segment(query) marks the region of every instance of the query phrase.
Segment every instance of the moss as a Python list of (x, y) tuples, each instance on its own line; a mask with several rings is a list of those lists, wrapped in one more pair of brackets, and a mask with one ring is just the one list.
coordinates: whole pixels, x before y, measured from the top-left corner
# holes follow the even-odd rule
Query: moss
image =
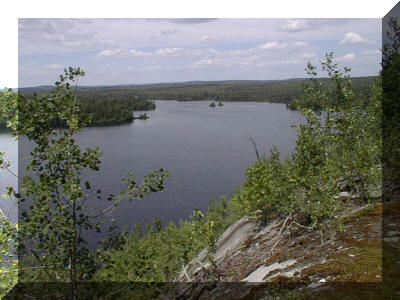
[(286, 259), (287, 255), (286, 254), (285, 256), (283, 251), (280, 251), (275, 253), (269, 257), (264, 261), (264, 264), (267, 265), (274, 264), (272, 263), (279, 262), (277, 263), (284, 261)]
[(363, 209), (343, 218), (343, 222), (344, 224), (348, 224), (360, 219), (360, 218), (365, 217), (381, 217), (382, 215), (382, 203), (376, 203)]
[(331, 255), (326, 263), (315, 265), (303, 271), (304, 274), (311, 276), (325, 277), (330, 276), (334, 277), (333, 281), (346, 282), (379, 282), (382, 278), (382, 244), (380, 240), (376, 239), (374, 240), (359, 241), (354, 242), (359, 247), (353, 247), (342, 252)]
[(305, 275), (299, 276), (290, 276), (290, 277), (283, 275), (279, 275), (272, 277), (269, 281), (269, 282), (277, 284), (284, 285), (291, 283), (292, 284), (301, 284), (307, 282), (307, 283), (311, 281), (310, 280), (309, 276)]

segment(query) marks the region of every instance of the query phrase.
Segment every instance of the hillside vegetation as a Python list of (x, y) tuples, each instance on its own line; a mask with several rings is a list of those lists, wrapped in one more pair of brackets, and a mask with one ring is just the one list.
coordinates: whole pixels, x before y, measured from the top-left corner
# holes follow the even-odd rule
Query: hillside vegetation
[[(335, 224), (339, 226), (335, 217), (347, 204), (336, 195), (344, 191), (352, 194), (364, 205), (370, 201), (370, 192), (381, 188), (381, 93), (380, 80), (376, 82), (373, 95), (364, 109), (355, 104), (357, 99), (352, 89), (350, 79), (332, 62), (333, 56), (328, 54), (326, 62), (337, 72), (331, 78), (333, 89), (323, 88), (324, 93), (333, 99), (336, 105), (332, 107), (325, 106), (325, 115), (308, 109), (302, 110), (307, 122), (295, 128), (299, 134), (294, 152), (285, 159), (280, 159), (278, 149), (272, 149), (270, 155), (265, 155), (247, 169), (245, 180), (228, 203), (222, 200), (204, 214), (196, 210), (189, 221), (185, 221), (178, 227), (174, 224), (168, 225), (164, 231), (150, 226), (142, 237), (135, 231), (131, 234), (127, 233), (121, 249), (111, 249), (107, 254), (110, 264), (100, 269), (95, 276), (96, 280), (151, 281), (169, 281), (174, 279), (178, 271), (206, 246), (212, 254), (218, 238), (227, 227), (243, 215), (254, 215), (264, 222), (279, 217), (291, 215), (302, 219), (301, 223), (316, 230)], [(306, 90), (309, 97), (319, 97), (318, 84)]]
[[(132, 111), (154, 110), (155, 106), (154, 100), (200, 101), (205, 100), (213, 100), (218, 102), (227, 101), (251, 101), (281, 103), (285, 103), (289, 109), (298, 109), (302, 106), (316, 110), (321, 108), (321, 101), (307, 98), (304, 92), (304, 86), (308, 84), (309, 79), (291, 79), (289, 80), (254, 81), (237, 81), (195, 82), (164, 84), (136, 85), (89, 87), (77, 87), (77, 96), (81, 102), (80, 120), (88, 126), (109, 125), (115, 125), (132, 122), (134, 119)], [(356, 77), (352, 78), (353, 91), (361, 105), (365, 105), (372, 93), (372, 87), (376, 77), (370, 76), (368, 77)], [(35, 92), (45, 96), (55, 88), (48, 86), (35, 87), (19, 89), (20, 93), (29, 96)], [(332, 87), (331, 81), (325, 77), (316, 80), (325, 88)], [(6, 119), (0, 116), (0, 128), (6, 128)]]
[[(304, 95), (303, 87), (309, 80), (304, 78), (300, 79), (253, 81), (206, 81), (162, 84), (132, 85), (91, 87), (78, 87), (77, 96), (83, 99), (130, 99), (135, 98), (151, 100), (167, 100), (190, 101), (212, 100), (219, 101), (264, 101), (278, 103), (289, 103), (295, 98)], [(352, 80), (354, 92), (360, 98), (367, 99), (371, 94), (371, 88), (374, 84), (376, 76), (370, 76), (366, 77), (353, 77)], [(21, 88), (20, 91), (26, 94), (30, 94), (34, 92), (47, 92), (54, 88), (45, 86), (47, 87), (25, 88)], [(329, 78), (320, 78), (319, 81), (325, 86), (331, 85)]]
[[(21, 293), (26, 297), (57, 295), (72, 299), (110, 296), (121, 299), (175, 299), (179, 292), (181, 299), (207, 297), (218, 287), (217, 281), (247, 281), (251, 277), (262, 280), (272, 279), (273, 285), (256, 285), (237, 299), (256, 299), (259, 292), (269, 300), (286, 291), (294, 299), (327, 298), (326, 290), (318, 291), (296, 290), (300, 281), (319, 286), (327, 282), (377, 282), (384, 264), (392, 266), (388, 273), (393, 279), (381, 289), (364, 289), (371, 293), (365, 299), (373, 299), (392, 294), (399, 289), (394, 266), (398, 261), (399, 236), (398, 212), (399, 190), (398, 181), (399, 147), (398, 115), (399, 109), (400, 27), (395, 19), (390, 24), (394, 45), (385, 47), (382, 70), (364, 99), (357, 93), (347, 67), (343, 70), (336, 64), (332, 53), (328, 53), (320, 68), (308, 63), (307, 70), (311, 78), (295, 103), (305, 116), (305, 122), (293, 128), (298, 132), (295, 148), (287, 158), (281, 158), (276, 147), (248, 167), (245, 180), (230, 199), (216, 199), (205, 212), (195, 209), (189, 219), (178, 224), (171, 223), (165, 226), (157, 218), (145, 228), (118, 228), (111, 219), (111, 228), (104, 229), (104, 221), (123, 200), (142, 199), (151, 193), (162, 191), (169, 172), (163, 169), (149, 173), (139, 185), (132, 173), (122, 180), (126, 187), (120, 194), (105, 197), (111, 205), (94, 216), (86, 205), (87, 195), (91, 193), (103, 200), (103, 192), (92, 188), (89, 182), (82, 182), (82, 172), (99, 170), (101, 153), (99, 148), (82, 151), (73, 136), (83, 128), (76, 113), (81, 105), (69, 84), (84, 74), (79, 68), (66, 70), (51, 97), (37, 96), (19, 98), (11, 90), (1, 93), (1, 108), (12, 129), (38, 145), (32, 150), (28, 168), (35, 176), (25, 176), (21, 183), (21, 194), (9, 188), (8, 195), (22, 204), (30, 197), (34, 205), (23, 206), (16, 238), (16, 226), (2, 216), (1, 239), (1, 287), (3, 293), (15, 283), (17, 273), (11, 245), (17, 241), (21, 247), (19, 280), (26, 283), (69, 283), (65, 285), (37, 286), (29, 290), (25, 284), (13, 290), (14, 295)], [(256, 223), (259, 230), (227, 256), (220, 256), (220, 244), (229, 239), (229, 228)], [(109, 230), (108, 236), (94, 251), (89, 250), (82, 234), (84, 230), (98, 231)], [(386, 208), (392, 215), (387, 225), (393, 231), (382, 240), (381, 214)], [(63, 135), (53, 125), (56, 117), (68, 126)], [(222, 286), (219, 295), (228, 299), (233, 286)], [(194, 270), (189, 270), (199, 257), (206, 263)], [(382, 262), (382, 247), (386, 246), (391, 256)], [(388, 111), (388, 122), (382, 123), (383, 103)], [(265, 272), (270, 265), (280, 266), (275, 273)], [(323, 81), (316, 79), (320, 71), (329, 77)], [(342, 295), (339, 299), (350, 298), (355, 288)], [(382, 169), (390, 171), (386, 176), (383, 187)], [(293, 256), (303, 269), (294, 268)], [(0, 164), (6, 170), (8, 165), (0, 156)], [(188, 281), (182, 285), (166, 283)], [(258, 277), (258, 266), (264, 274)], [(322, 257), (328, 260), (314, 262)], [(383, 189), (388, 196), (382, 198)]]
[[(164, 227), (158, 219), (146, 227), (113, 231), (95, 252), (90, 252), (85, 246), (85, 241), (80, 233), (82, 228), (101, 230), (102, 222), (85, 212), (83, 191), (91, 192), (90, 183), (80, 181), (81, 170), (85, 167), (97, 172), (101, 152), (97, 149), (89, 149), (82, 153), (72, 137), (81, 127), (79, 116), (85, 108), (85, 101), (90, 101), (90, 93), (81, 99), (73, 93), (68, 84), (68, 79), (84, 75), (83, 71), (70, 68), (50, 98), (43, 95), (20, 96), (18, 103), (20, 122), (15, 123), (15, 107), (6, 102), (3, 111), (8, 116), (14, 129), (27, 136), (38, 144), (28, 168), (38, 173), (39, 185), (29, 176), (23, 179), (24, 188), (33, 197), (36, 205), (25, 211), (19, 225), (20, 235), (38, 241), (32, 253), (27, 252), (20, 263), (27, 271), (20, 273), (20, 279), (26, 282), (62, 280), (71, 282), (71, 292), (76, 294), (78, 281), (172, 282), (184, 266), (204, 248), (208, 249), (208, 258), (212, 262), (220, 235), (234, 222), (246, 214), (265, 224), (276, 218), (294, 218), (302, 225), (322, 232), (343, 226), (335, 217), (348, 206), (340, 193), (345, 191), (363, 205), (372, 202), (371, 193), (381, 189), (382, 91), (380, 76), (376, 81), (371, 97), (360, 106), (359, 98), (353, 90), (348, 70), (341, 71), (334, 62), (332, 54), (328, 54), (321, 70), (328, 73), (330, 83), (312, 79), (303, 91), (306, 98), (321, 102), (321, 109), (317, 110), (306, 108), (301, 109), (307, 122), (296, 127), (298, 135), (294, 152), (285, 159), (280, 159), (278, 149), (272, 149), (270, 155), (264, 155), (247, 169), (245, 180), (230, 200), (217, 199), (206, 213), (196, 209), (188, 220), (177, 225), (172, 223)], [(110, 195), (111, 209), (124, 199), (140, 199), (152, 192), (163, 190), (163, 182), (168, 173), (161, 169), (156, 173), (150, 173), (141, 186), (130, 173), (124, 181), (128, 189), (118, 196)], [(59, 120), (69, 128), (64, 137), (59, 136), (54, 127)], [(11, 189), (8, 193), (21, 201), (26, 199)], [(73, 272), (68, 270), (70, 263), (64, 256), (74, 260)], [(308, 65), (308, 70), (316, 76), (315, 66)], [(2, 94), (11, 98), (16, 96), (9, 91)], [(54, 229), (49, 230), (47, 222), (51, 222)], [(51, 164), (41, 164), (42, 158)], [(96, 193), (101, 198), (102, 190)], [(108, 103), (118, 104), (110, 99)], [(42, 253), (39, 259), (36, 251)], [(60, 182), (63, 188), (59, 191)]]
[[(156, 107), (154, 101), (143, 99), (134, 94), (121, 94), (104, 90), (97, 91), (92, 89), (90, 92), (83, 92), (79, 93), (79, 97), (80, 105), (78, 115), (80, 122), (86, 126), (95, 126), (116, 125), (133, 122), (134, 118), (133, 111), (141, 111), (154, 110)], [(37, 91), (37, 96), (44, 98), (51, 97), (50, 91), (55, 89), (47, 91), (41, 88), (32, 90), (28, 89), (20, 91), (19, 95), (22, 97), (33, 98)], [(7, 128), (6, 119), (0, 115), (0, 128)], [(26, 93), (29, 91), (35, 91), (34, 94)], [(67, 124), (58, 124), (65, 128)]]

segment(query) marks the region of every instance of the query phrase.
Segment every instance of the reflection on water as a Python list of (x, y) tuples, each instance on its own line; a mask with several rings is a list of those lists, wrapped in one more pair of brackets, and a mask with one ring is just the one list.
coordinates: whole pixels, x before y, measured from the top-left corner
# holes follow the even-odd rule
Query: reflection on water
[[(223, 195), (229, 196), (243, 180), (247, 166), (256, 159), (253, 146), (247, 137), (252, 137), (257, 143), (259, 152), (268, 153), (273, 144), (278, 146), (283, 157), (294, 148), (295, 133), (291, 126), (300, 122), (302, 118), (299, 112), (287, 110), (283, 104), (260, 103), (239, 103), (227, 102), (223, 107), (210, 108), (208, 102), (190, 102), (156, 101), (157, 109), (148, 113), (151, 119), (146, 120), (136, 120), (131, 124), (116, 126), (86, 128), (76, 137), (82, 148), (99, 146), (104, 152), (100, 172), (86, 174), (93, 186), (108, 193), (116, 194), (123, 188), (121, 180), (128, 172), (133, 172), (138, 178), (139, 183), (144, 174), (162, 167), (168, 169), (171, 175), (167, 180), (165, 192), (153, 195), (144, 200), (122, 203), (115, 212), (115, 218), (120, 224), (151, 223), (156, 215), (166, 224), (171, 221), (178, 222), (182, 218), (187, 218), (195, 207), (205, 209), (209, 201), (216, 197)], [(7, 135), (2, 135), (0, 147), (7, 145), (15, 150), (15, 146)], [(20, 143), (20, 155), (30, 153)], [(92, 199), (93, 206), (105, 204), (99, 200)]]

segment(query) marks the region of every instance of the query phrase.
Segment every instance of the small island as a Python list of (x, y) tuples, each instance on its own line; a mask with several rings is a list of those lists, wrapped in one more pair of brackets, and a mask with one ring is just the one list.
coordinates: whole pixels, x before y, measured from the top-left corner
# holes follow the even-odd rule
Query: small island
[(218, 102), (218, 105), (216, 105), (216, 103), (214, 101), (210, 103), (209, 106), (212, 107), (217, 107), (215, 106), (221, 107), (225, 105), (221, 102), (222, 101)]
[(135, 117), (134, 113), (133, 116), (133, 120), (138, 119), (142, 120), (146, 120), (149, 119), (149, 115), (148, 117), (147, 113), (143, 113), (138, 116), (140, 117)]

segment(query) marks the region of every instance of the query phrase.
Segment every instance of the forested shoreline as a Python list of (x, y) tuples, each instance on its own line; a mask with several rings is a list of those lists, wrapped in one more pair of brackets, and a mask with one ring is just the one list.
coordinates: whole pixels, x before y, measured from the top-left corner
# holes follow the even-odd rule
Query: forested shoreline
[[(162, 168), (145, 175), (142, 183), (138, 183), (133, 174), (129, 172), (122, 180), (126, 188), (116, 195), (93, 189), (91, 183), (83, 180), (82, 173), (88, 171), (99, 172), (102, 153), (99, 147), (82, 151), (73, 136), (83, 128), (78, 116), (91, 99), (99, 99), (87, 91), (75, 93), (69, 86), (85, 73), (80, 68), (65, 70), (53, 94), (18, 97), (11, 89), (3, 93), (3, 109), (12, 129), (38, 145), (32, 152), (28, 168), (40, 179), (37, 183), (29, 176), (23, 177), (22, 194), (17, 193), (10, 187), (7, 192), (19, 203), (25, 203), (29, 195), (35, 203), (22, 214), (18, 224), (19, 236), (15, 238), (16, 226), (7, 220), (4, 221), (3, 239), (17, 242), (27, 250), (19, 254), (18, 268), (25, 270), (19, 274), (15, 260), (4, 260), (6, 289), (16, 283), (17, 273), (22, 282), (68, 282), (70, 294), (79, 294), (78, 282), (173, 282), (188, 263), (206, 248), (210, 262), (206, 270), (214, 281), (218, 281), (222, 272), (234, 278), (238, 274), (219, 267), (214, 260), (218, 239), (237, 219), (248, 216), (262, 224), (275, 220), (282, 220), (284, 228), (288, 218), (295, 218), (302, 228), (317, 236), (321, 235), (321, 242), (337, 232), (345, 232), (346, 228), (338, 219), (338, 215), (354, 204), (350, 200), (352, 194), (358, 206), (377, 205), (381, 199), (371, 197), (373, 191), (382, 190), (382, 141), (382, 103), (388, 94), (382, 82), (397, 82), (398, 56), (393, 55), (394, 64), (390, 60), (367, 93), (372, 95), (364, 100), (359, 98), (354, 79), (349, 76), (347, 68), (343, 71), (333, 63), (333, 54), (327, 54), (325, 63), (332, 71), (329, 84), (310, 79), (304, 86), (304, 97), (299, 96), (300, 106), (306, 103), (319, 103), (322, 109), (318, 111), (303, 107), (302, 112), (307, 122), (295, 127), (298, 134), (294, 151), (282, 161), (277, 147), (261, 157), (247, 168), (244, 180), (230, 199), (222, 197), (211, 203), (207, 211), (195, 209), (186, 222), (164, 224), (157, 218), (145, 228), (133, 227), (118, 227), (112, 219), (110, 228), (105, 228), (103, 218), (109, 216), (122, 201), (141, 200), (152, 193), (163, 191), (170, 172)], [(108, 91), (109, 97), (102, 98), (94, 107), (105, 110), (107, 105), (118, 107), (118, 98), (130, 103), (135, 99), (148, 99), (142, 95), (132, 98)], [(108, 207), (92, 217), (85, 203), (88, 192), (110, 202)], [(110, 231), (94, 251), (89, 250), (81, 228), (95, 232)], [(56, 119), (68, 125), (64, 135), (60, 135), (53, 124)], [(152, 287), (142, 292), (147, 296), (161, 293)], [(393, 142), (386, 151), (393, 151), (393, 157), (399, 157)], [(397, 166), (399, 160), (387, 161), (389, 166)], [(398, 91), (394, 90), (390, 99), (398, 99)], [(12, 249), (6, 244), (3, 252), (8, 253)], [(137, 291), (128, 290), (130, 299)], [(0, 161), (7, 168), (5, 160), (0, 154)], [(34, 241), (33, 245), (26, 244), (25, 240)], [(308, 70), (314, 70), (314, 66), (309, 65)]]
[[(114, 96), (103, 91), (99, 93), (92, 92), (88, 94), (82, 93), (77, 97), (80, 101), (80, 108), (78, 113), (80, 121), (87, 126), (100, 126), (117, 125), (131, 122), (135, 119), (147, 119), (148, 117), (146, 113), (139, 116), (134, 116), (134, 111), (143, 111), (154, 110), (156, 106), (154, 101), (142, 99), (134, 95), (122, 95)], [(0, 116), (0, 129), (7, 129), (6, 119)], [(34, 97), (34, 94), (21, 94), (27, 97)], [(66, 124), (59, 124), (60, 127), (66, 127)], [(46, 97), (46, 93), (40, 93), (41, 96)]]
[[(81, 102), (80, 120), (88, 126), (103, 126), (129, 123), (136, 119), (133, 114), (134, 111), (142, 111), (153, 110), (156, 106), (154, 100), (201, 101), (234, 102), (260, 102), (285, 103), (288, 109), (296, 110), (298, 105), (318, 110), (320, 104), (307, 98), (304, 92), (304, 86), (308, 84), (310, 79), (298, 79), (259, 81), (205, 81), (164, 84), (132, 85), (89, 87), (81, 87), (77, 89), (77, 97)], [(365, 106), (372, 95), (372, 89), (377, 76), (369, 76), (365, 77), (351, 77), (354, 92), (361, 106)], [(48, 86), (20, 88), (20, 93), (30, 97), (35, 93), (47, 95), (55, 88)], [(321, 88), (329, 88), (332, 84), (328, 78), (317, 78), (317, 82), (321, 83)], [(6, 128), (6, 120), (0, 116), (0, 128)], [(138, 119), (146, 119), (146, 118), (138, 116)]]
[(125, 98), (109, 99), (100, 97), (93, 99), (81, 97), (82, 108), (81, 109), (81, 116), (82, 120), (88, 120), (86, 123), (92, 126), (119, 125), (117, 124), (129, 123), (138, 118), (132, 113), (135, 111), (141, 111), (154, 110), (156, 106), (154, 102), (155, 101), (134, 98), (134, 99)]
[[(251, 101), (281, 103), (289, 104), (294, 98), (298, 98), (304, 96), (304, 85), (309, 82), (309, 78), (301, 78), (297, 79), (256, 81), (249, 80), (239, 81), (206, 81), (175, 83), (136, 85), (104, 86), (98, 87), (81, 87), (77, 89), (77, 96), (83, 100), (96, 99), (108, 100), (119, 99), (163, 100), (192, 101), (203, 101), (208, 100), (232, 102), (233, 101)], [(352, 84), (355, 93), (365, 99), (371, 96), (371, 89), (375, 82), (377, 76), (367, 76), (365, 77), (352, 77)], [(49, 86), (41, 86), (37, 87), (21, 88), (19, 91), (25, 94), (31, 94), (35, 92), (45, 93), (51, 91), (53, 88)], [(319, 78), (318, 80), (325, 88), (331, 85), (331, 81), (327, 78)]]

